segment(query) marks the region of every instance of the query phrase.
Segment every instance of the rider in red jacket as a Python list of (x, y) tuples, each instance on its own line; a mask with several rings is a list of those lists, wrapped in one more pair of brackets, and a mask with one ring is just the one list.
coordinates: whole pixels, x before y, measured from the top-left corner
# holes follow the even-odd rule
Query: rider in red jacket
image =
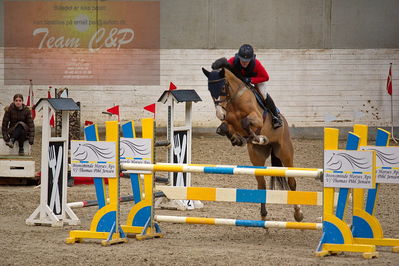
[(259, 60), (257, 60), (253, 50), (252, 46), (248, 44), (245, 44), (240, 47), (238, 52), (235, 56), (230, 58), (228, 62), (232, 68), (234, 73), (247, 84), (254, 84), (257, 89), (263, 97), (264, 103), (266, 107), (272, 114), (272, 119), (273, 127), (277, 128), (282, 126), (282, 121), (278, 111), (271, 97), (267, 92), (265, 83), (269, 80), (269, 76), (267, 72)]
[(228, 61), (232, 68), (237, 68), (238, 71), (242, 74), (244, 78), (244, 82), (249, 83), (251, 83), (255, 85), (269, 80), (269, 76), (267, 72), (259, 60), (254, 58), (253, 60), (249, 59), (250, 60), (244, 60), (239, 57), (239, 53), (235, 56), (230, 58)]

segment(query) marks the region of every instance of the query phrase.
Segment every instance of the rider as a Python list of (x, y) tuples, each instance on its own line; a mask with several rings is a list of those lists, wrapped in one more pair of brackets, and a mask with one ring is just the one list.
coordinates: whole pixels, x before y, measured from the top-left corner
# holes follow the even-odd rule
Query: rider
[(252, 46), (248, 44), (243, 44), (239, 49), (238, 53), (233, 57), (231, 57), (228, 61), (234, 73), (244, 82), (249, 85), (252, 83), (258, 91), (262, 95), (264, 103), (267, 109), (271, 112), (272, 116), (272, 123), (274, 128), (278, 128), (282, 126), (282, 120), (277, 109), (275, 104), (271, 97), (267, 92), (266, 87), (266, 83), (269, 79), (269, 75), (259, 60), (257, 59)]

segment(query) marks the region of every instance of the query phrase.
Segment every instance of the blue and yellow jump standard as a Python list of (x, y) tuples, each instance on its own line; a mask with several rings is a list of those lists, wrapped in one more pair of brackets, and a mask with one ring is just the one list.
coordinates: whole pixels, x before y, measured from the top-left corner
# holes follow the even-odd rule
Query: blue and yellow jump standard
[[(164, 236), (161, 231), (158, 225), (153, 219), (154, 215), (153, 201), (154, 199), (153, 195), (154, 181), (154, 173), (144, 174), (144, 199), (140, 182), (139, 174), (135, 173), (130, 173), (130, 177), (135, 205), (130, 210), (126, 222), (122, 227), (123, 230), (128, 236), (133, 235), (139, 240), (153, 238), (160, 238)], [(154, 119), (150, 118), (141, 119), (142, 125), (142, 138), (147, 138), (152, 140), (151, 150), (151, 162), (154, 162)], [(134, 124), (134, 121), (130, 121), (122, 126), (123, 136), (127, 138), (135, 138), (136, 136)]]
[[(354, 238), (354, 242), (360, 244), (367, 244), (381, 246), (392, 246), (392, 252), (399, 252), (399, 239), (388, 238), (384, 238), (384, 235), (382, 227), (378, 219), (374, 216), (374, 212), (377, 199), (377, 194), (380, 184), (377, 183), (375, 189), (368, 189), (366, 205), (364, 205), (364, 189), (354, 189), (353, 194), (353, 216), (352, 231)], [(376, 141), (376, 146), (389, 146), (390, 132), (380, 128), (377, 130)], [(367, 146), (368, 128), (366, 125), (354, 125), (354, 133), (360, 136), (360, 146)]]
[[(338, 201), (335, 214), (334, 213), (334, 188), (330, 187), (324, 187), (323, 204), (323, 233), (315, 254), (317, 256), (323, 256), (341, 253), (342, 252), (356, 252), (363, 253), (363, 258), (371, 258), (379, 256), (375, 245), (367, 244), (360, 244), (355, 242), (350, 228), (343, 220), (343, 218), (348, 199), (348, 188), (341, 188), (339, 192)], [(338, 129), (330, 128), (324, 128), (324, 150), (338, 150), (339, 131)], [(360, 137), (350, 132), (348, 135), (347, 145), (346, 150), (357, 150)]]
[[(128, 241), (119, 224), (119, 156), (117, 156), (116, 170), (116, 174), (115, 178), (109, 178), (108, 180), (109, 186), (109, 202), (107, 205), (104, 180), (101, 178), (94, 178), (99, 209), (95, 214), (90, 225), (90, 230), (87, 231), (83, 230), (76, 230), (70, 231), (70, 236), (64, 241), (68, 244), (70, 244), (83, 241), (83, 239), (102, 239), (101, 244), (105, 246), (118, 243), (123, 243)], [(106, 141), (112, 141), (116, 142), (116, 154), (119, 154), (119, 126), (117, 121), (106, 121)], [(91, 125), (85, 129), (86, 140), (94, 141), (98, 141), (98, 133), (96, 125)]]

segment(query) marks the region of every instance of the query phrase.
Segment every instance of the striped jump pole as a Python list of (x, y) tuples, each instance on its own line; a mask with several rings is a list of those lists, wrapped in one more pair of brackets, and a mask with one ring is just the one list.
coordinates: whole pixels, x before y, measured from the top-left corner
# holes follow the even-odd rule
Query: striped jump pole
[[(98, 206), (98, 200), (85, 200), (83, 201), (75, 202), (71, 202), (67, 204), (70, 208), (81, 208), (94, 206)], [(123, 196), (119, 197), (119, 201), (122, 202), (130, 202), (134, 201), (134, 195), (126, 195), (128, 196)], [(162, 192), (155, 192), (154, 195), (155, 198), (163, 197), (166, 195)], [(107, 198), (107, 204), (109, 204), (109, 198)]]
[(245, 227), (254, 227), (269, 228), (292, 229), (315, 230), (322, 230), (322, 223), (315, 223), (293, 222), (270, 221), (248, 220), (227, 219), (219, 218), (213, 218), (191, 217), (165, 216), (163, 215), (155, 215), (155, 221), (160, 222), (174, 223), (185, 224), (191, 224), (214, 225), (234, 226)]
[(258, 190), (246, 189), (224, 188), (200, 187), (183, 187), (161, 186), (156, 186), (156, 190), (160, 190), (165, 194), (168, 199), (181, 200), (196, 200), (209, 201), (226, 202), (249, 203), (281, 204), (322, 206), (323, 202), (323, 192), (303, 191), (294, 191), (272, 190)]
[(122, 169), (127, 170), (134, 170), (158, 172), (174, 172), (195, 173), (218, 174), (243, 175), (262, 176), (298, 177), (307, 177), (321, 179), (323, 173), (323, 169), (311, 168), (297, 168), (279, 167), (235, 166), (225, 166), (205, 165), (183, 164), (165, 164), (161, 163), (153, 164), (127, 164), (122, 164)]

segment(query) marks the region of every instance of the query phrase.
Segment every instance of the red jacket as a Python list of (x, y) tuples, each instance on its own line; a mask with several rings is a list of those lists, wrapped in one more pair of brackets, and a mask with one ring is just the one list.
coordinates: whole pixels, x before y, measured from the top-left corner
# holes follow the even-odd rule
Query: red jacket
[[(231, 57), (228, 61), (230, 65), (234, 68), (234, 67), (238, 67), (241, 71), (241, 72), (244, 77), (248, 77), (252, 80), (251, 81), (252, 84), (256, 84), (264, 82), (269, 80), (269, 76), (267, 72), (259, 60), (255, 59), (255, 62), (251, 61), (247, 68), (242, 68), (240, 64), (239, 59), (237, 59), (236, 66), (234, 66), (235, 58), (237, 57)], [(251, 69), (248, 68), (253, 68), (251, 72)]]

